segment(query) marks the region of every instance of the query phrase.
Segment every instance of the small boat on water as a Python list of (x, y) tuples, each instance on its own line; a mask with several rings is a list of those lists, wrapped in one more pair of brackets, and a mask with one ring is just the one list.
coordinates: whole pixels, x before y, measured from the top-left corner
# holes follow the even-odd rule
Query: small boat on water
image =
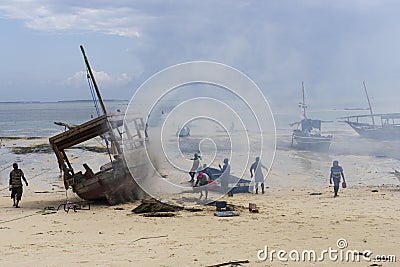
[(372, 108), (366, 87), (365, 82), (363, 82), (365, 94), (368, 102), (369, 108), (365, 109), (370, 111), (370, 114), (356, 115), (352, 116), (348, 116), (339, 118), (344, 120), (348, 125), (362, 137), (373, 139), (382, 140), (400, 140), (400, 113), (383, 113), (377, 114), (373, 112)]
[(185, 126), (179, 129), (179, 127), (176, 134), (177, 137), (186, 137), (190, 136), (190, 128), (187, 126)]
[[(81, 45), (81, 49), (86, 65), (88, 76), (89, 84), (91, 84), (92, 96), (97, 96), (96, 100), (100, 105), (102, 114), (98, 111), (99, 116), (80, 125), (74, 125), (64, 132), (51, 137), (49, 141), (57, 158), (60, 169), (63, 173), (64, 184), (66, 189), (71, 188), (81, 198), (85, 200), (107, 200), (111, 205), (142, 198), (146, 196), (133, 178), (140, 178), (141, 174), (146, 172), (146, 168), (145, 164), (136, 164), (136, 166), (127, 166), (124, 156), (122, 144), (122, 139), (127, 140), (131, 146), (129, 151), (138, 161), (146, 155), (144, 146), (147, 139), (146, 127), (143, 118), (133, 118), (134, 123), (136, 130), (133, 136), (132, 131), (123, 121), (124, 114), (118, 112), (114, 114), (108, 114), (102, 99), (84, 50)], [(85, 158), (74, 159), (74, 161), (81, 161), (79, 165), (83, 167), (82, 171), (77, 171), (76, 163), (73, 165), (67, 154), (69, 148), (95, 138), (102, 139), (105, 143), (109, 157), (109, 162), (101, 166), (99, 171), (94, 171), (85, 162)]]
[(332, 140), (332, 135), (322, 135), (321, 130), (322, 120), (315, 119), (311, 119), (307, 117), (306, 110), (307, 106), (305, 102), (304, 89), (304, 83), (302, 83), (302, 89), (303, 101), (299, 105), (303, 110), (303, 118), (300, 122), (296, 122), (291, 124), (292, 126), (296, 125), (297, 127), (292, 133), (291, 146), (301, 150), (320, 151), (328, 151)]
[(399, 180), (400, 183), (400, 171), (399, 171), (395, 169), (394, 170), (393, 175), (394, 173), (395, 177)]

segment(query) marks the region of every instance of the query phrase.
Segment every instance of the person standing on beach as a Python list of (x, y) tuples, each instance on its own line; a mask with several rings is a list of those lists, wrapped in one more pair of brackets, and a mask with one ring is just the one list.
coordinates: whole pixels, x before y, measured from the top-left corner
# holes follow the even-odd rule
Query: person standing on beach
[(342, 167), (339, 164), (337, 160), (336, 160), (334, 161), (333, 162), (333, 166), (331, 167), (330, 176), (330, 184), (332, 184), (332, 180), (333, 180), (334, 186), (334, 197), (337, 197), (340, 184), (341, 178), (343, 178), (343, 182), (345, 182), (345, 179)]
[(228, 192), (228, 196), (230, 194), (231, 194), (228, 190), (229, 183), (230, 179), (230, 172), (231, 168), (229, 163), (229, 159), (227, 158), (226, 157), (223, 161), (224, 164), (222, 168), (220, 164), (219, 167), (221, 170), (221, 174), (220, 178), (221, 184), (221, 188), (223, 192), (224, 193)]
[(201, 156), (199, 156), (196, 152), (194, 155), (194, 158), (190, 160), (193, 160), (193, 163), (191, 168), (189, 172), (189, 174), (191, 178), (188, 182), (192, 183), (193, 185), (195, 174), (196, 174), (196, 170), (197, 170), (200, 164), (200, 162)]
[(22, 170), (18, 168), (18, 164), (14, 162), (13, 166), (13, 170), (10, 172), (9, 189), (11, 192), (11, 197), (13, 200), (13, 206), (15, 206), (15, 208), (19, 208), (19, 201), (20, 201), (22, 197), (23, 187), (21, 179), (22, 178), (28, 187), (28, 183), (26, 179)]
[(267, 172), (268, 170), (268, 168), (263, 165), (260, 161), (260, 157), (256, 157), (255, 162), (251, 165), (250, 170), (251, 178), (253, 178), (253, 172), (254, 170), (255, 182), (256, 194), (258, 194), (258, 184), (261, 183), (262, 194), (264, 194), (265, 193), (264, 188), (264, 176), (262, 172), (262, 168), (264, 168)]

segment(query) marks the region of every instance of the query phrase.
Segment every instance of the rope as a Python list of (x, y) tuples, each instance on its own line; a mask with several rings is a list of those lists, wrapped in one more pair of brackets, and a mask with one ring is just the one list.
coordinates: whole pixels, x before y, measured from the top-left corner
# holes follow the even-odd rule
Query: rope
[(38, 213), (33, 213), (35, 214), (24, 215), (26, 216), (19, 217), (5, 221), (1, 221), (0, 224), (1, 224), (17, 220), (29, 217), (40, 214)]
[(97, 115), (100, 116), (100, 112), (99, 110), (98, 103), (94, 89), (92, 82), (92, 81), (89, 74), (89, 70), (87, 68), (87, 77), (88, 83), (92, 97), (96, 111)]
[[(44, 171), (31, 177), (29, 180), (27, 178), (26, 180), (29, 181), (41, 175), (50, 171), (52, 169), (48, 169)], [(8, 185), (7, 187), (0, 189), (0, 192), (5, 190), (10, 188), (8, 187)]]
[[(95, 91), (94, 87), (93, 82), (89, 74), (89, 70), (87, 69), (86, 68), (87, 73), (87, 77), (88, 83), (92, 97), (95, 107), (96, 111), (98, 116), (100, 116), (99, 105), (98, 107), (98, 102)], [(103, 139), (105, 140), (106, 147), (109, 155), (110, 160), (112, 163), (111, 151), (110, 153), (109, 144), (107, 138)]]
[[(39, 148), (30, 153), (19, 159), (21, 161), (26, 158), (39, 151), (41, 150)], [(0, 170), (0, 172), (1, 172), (13, 166), (11, 165), (14, 163), (11, 163), (11, 164), (5, 163), (8, 164), (7, 166)], [(14, 162), (16, 161), (12, 161), (10, 162)]]

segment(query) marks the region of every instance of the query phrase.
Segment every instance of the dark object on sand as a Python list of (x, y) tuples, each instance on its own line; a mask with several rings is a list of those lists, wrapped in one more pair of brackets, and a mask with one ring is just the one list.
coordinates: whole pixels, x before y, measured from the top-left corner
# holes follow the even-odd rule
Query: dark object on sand
[(214, 191), (222, 193), (227, 193), (227, 195), (231, 197), (235, 194), (240, 193), (249, 193), (249, 189), (251, 181), (237, 177), (233, 175), (230, 175), (228, 183), (228, 192), (225, 192), (221, 185), (220, 181), (217, 179), (221, 177), (222, 172), (221, 170), (216, 168), (208, 167), (207, 170), (207, 174), (209, 175), (210, 179), (208, 186), (209, 191)]
[(238, 216), (241, 214), (237, 211), (218, 211), (214, 212), (214, 215), (220, 217), (229, 217)]
[(309, 195), (322, 195), (322, 193), (318, 192), (312, 192), (314, 193), (309, 193)]
[(130, 244), (131, 244), (140, 240), (149, 239), (160, 238), (164, 237), (168, 237), (168, 235), (162, 235), (158, 236), (153, 236), (147, 237), (143, 237), (136, 239), (129, 243)]
[(173, 217), (177, 214), (170, 212), (153, 212), (149, 213), (146, 213), (142, 214), (142, 216), (147, 217)]
[[(81, 49), (85, 61), (88, 79), (91, 91), (97, 112), (97, 117), (80, 125), (76, 125), (68, 130), (52, 137), (49, 140), (53, 150), (57, 158), (59, 167), (63, 174), (64, 183), (65, 189), (71, 188), (82, 199), (95, 201), (100, 200), (107, 200), (112, 205), (143, 198), (147, 195), (136, 183), (135, 179), (140, 179), (147, 170), (147, 164), (138, 162), (135, 166), (127, 166), (124, 156), (129, 152), (129, 157), (141, 160), (147, 157), (144, 143), (148, 141), (145, 132), (145, 123), (143, 118), (128, 118), (134, 121), (134, 127), (128, 127), (123, 121), (125, 115), (120, 112), (111, 115), (107, 112), (82, 45)], [(66, 152), (72, 147), (95, 138), (100, 138), (104, 140), (106, 146), (110, 161), (102, 166), (98, 172), (93, 172), (86, 163), (83, 155), (81, 163), (83, 165), (85, 173), (75, 170), (68, 157)], [(124, 154), (122, 150), (122, 139), (126, 145)]]
[(213, 265), (209, 265), (206, 267), (213, 267), (230, 266), (242, 266), (242, 264), (246, 264), (249, 263), (249, 260), (243, 260), (241, 261), (231, 261), (218, 264)]
[(379, 191), (375, 189), (370, 192), (379, 192)]
[(179, 211), (184, 209), (185, 208), (181, 206), (164, 203), (155, 199), (149, 199), (147, 200), (142, 200), (142, 203), (137, 207), (131, 211), (137, 214), (142, 213), (168, 212), (174, 212)]
[(77, 212), (77, 210), (90, 210), (90, 203), (92, 203), (87, 201), (83, 201), (81, 202), (69, 202), (63, 203), (58, 206), (57, 211), (63, 206), (64, 211), (68, 213), (71, 208), (74, 212)]
[(225, 201), (215, 201), (216, 210), (219, 211), (223, 210), (222, 209), (226, 210), (227, 208), (227, 202)]
[(307, 106), (305, 102), (304, 89), (304, 83), (302, 83), (302, 89), (303, 101), (299, 105), (303, 110), (303, 119), (299, 122), (292, 123), (291, 126), (297, 125), (297, 129), (293, 130), (291, 142), (291, 147), (295, 146), (297, 149), (315, 151), (325, 151), (329, 150), (332, 138), (332, 135), (321, 135), (321, 125), (323, 121), (319, 120), (311, 119), (307, 117), (306, 110)]
[(254, 213), (259, 213), (259, 210), (256, 204), (254, 203), (249, 203), (249, 212)]

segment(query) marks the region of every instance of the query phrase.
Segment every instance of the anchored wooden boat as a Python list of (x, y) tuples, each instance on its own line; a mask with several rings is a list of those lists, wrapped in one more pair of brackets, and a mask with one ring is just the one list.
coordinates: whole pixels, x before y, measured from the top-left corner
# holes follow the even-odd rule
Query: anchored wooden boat
[[(66, 189), (70, 188), (81, 198), (87, 200), (106, 200), (111, 204), (115, 204), (142, 198), (146, 195), (137, 184), (133, 176), (137, 179), (146, 171), (146, 164), (141, 164), (139, 160), (145, 158), (146, 154), (144, 146), (147, 140), (147, 136), (145, 124), (142, 118), (133, 118), (136, 132), (134, 136), (130, 133), (133, 131), (126, 126), (123, 122), (123, 114), (119, 113), (113, 114), (108, 114), (102, 99), (89, 64), (82, 46), (81, 47), (88, 73), (88, 79), (92, 82), (95, 92), (91, 95), (96, 95), (103, 114), (97, 114), (100, 116), (80, 125), (75, 125), (64, 132), (54, 136), (49, 139), (51, 145), (57, 158), (60, 169), (63, 173), (64, 184)], [(86, 172), (77, 171), (72, 165), (67, 155), (67, 150), (72, 147), (94, 138), (100, 138), (105, 141), (110, 161), (102, 166), (98, 172), (94, 172), (85, 162), (85, 158), (80, 158), (83, 167)], [(129, 150), (130, 155), (138, 159), (138, 164), (135, 166), (127, 166), (122, 149), (122, 139), (128, 140)]]
[(299, 104), (303, 110), (303, 118), (300, 122), (296, 122), (292, 124), (292, 126), (297, 125), (297, 128), (293, 130), (292, 134), (291, 145), (299, 149), (303, 150), (320, 151), (325, 151), (329, 150), (332, 138), (332, 135), (322, 135), (321, 130), (322, 120), (317, 120), (308, 118), (306, 112), (307, 105), (305, 103), (304, 88), (304, 84), (302, 84), (302, 88), (303, 102)]
[(362, 137), (381, 140), (400, 140), (400, 113), (390, 113), (374, 114), (371, 105), (366, 87), (365, 82), (363, 82), (365, 92), (368, 102), (370, 114), (362, 115), (349, 116), (340, 118), (359, 134)]

